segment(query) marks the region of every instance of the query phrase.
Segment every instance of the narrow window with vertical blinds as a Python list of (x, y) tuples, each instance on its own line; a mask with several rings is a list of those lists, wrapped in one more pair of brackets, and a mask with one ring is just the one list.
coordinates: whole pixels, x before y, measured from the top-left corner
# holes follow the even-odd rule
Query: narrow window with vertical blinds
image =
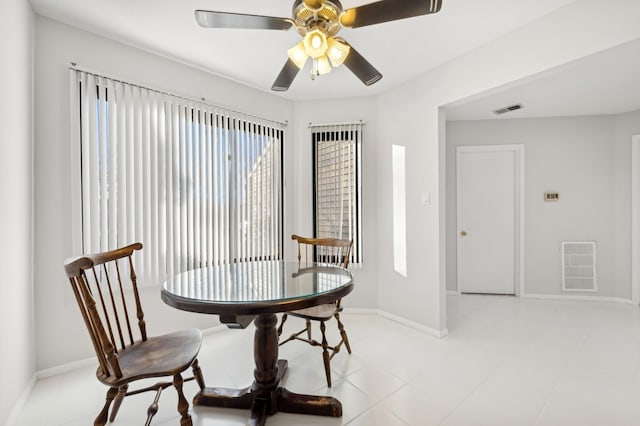
[(79, 150), (80, 218), (82, 252), (87, 253), (109, 250), (137, 241), (144, 243), (139, 274), (143, 284), (159, 284), (171, 275), (200, 267), (241, 261), (282, 259), (283, 195), (283, 174), (282, 165), (284, 124), (254, 117), (204, 103), (77, 70), (72, 70), (73, 98), (78, 100), (79, 142), (73, 149)]
[(362, 263), (361, 200), (361, 160), (362, 122), (351, 124), (315, 125), (310, 126), (313, 149), (314, 221), (314, 236), (320, 238), (330, 238), (353, 239), (352, 258), (351, 263)]

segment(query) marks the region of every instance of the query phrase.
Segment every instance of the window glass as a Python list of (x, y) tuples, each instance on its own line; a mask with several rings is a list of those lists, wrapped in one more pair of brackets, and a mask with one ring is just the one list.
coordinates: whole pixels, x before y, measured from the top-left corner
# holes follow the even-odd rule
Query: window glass
[(362, 131), (362, 123), (342, 125), (318, 126), (312, 128), (314, 187), (314, 236), (320, 238), (328, 238), (353, 239), (352, 258), (351, 263), (362, 263), (361, 222), (360, 155)]

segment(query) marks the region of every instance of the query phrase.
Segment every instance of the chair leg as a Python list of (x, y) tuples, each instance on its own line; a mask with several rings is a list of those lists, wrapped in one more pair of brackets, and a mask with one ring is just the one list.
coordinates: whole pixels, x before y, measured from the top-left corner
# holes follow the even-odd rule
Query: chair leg
[(311, 331), (312, 333), (311, 326), (311, 322), (308, 318), (306, 321), (306, 327), (308, 340), (312, 340), (312, 336)]
[(192, 426), (192, 420), (190, 415), (188, 414), (189, 404), (184, 395), (183, 390), (183, 378), (179, 373), (174, 376), (173, 384), (176, 389), (178, 396), (178, 410), (181, 415), (180, 424), (182, 426)]
[(107, 391), (106, 397), (106, 401), (101, 411), (98, 415), (94, 421), (94, 426), (104, 426), (107, 422), (109, 408), (113, 400), (116, 396), (118, 392), (118, 388), (112, 387)]
[(201, 369), (199, 366), (198, 361), (199, 360), (195, 359), (192, 365), (192, 369), (194, 377), (201, 391), (205, 388), (205, 382), (202, 373)]
[(158, 403), (161, 393), (164, 388), (162, 383), (159, 383), (154, 386), (154, 388), (156, 391), (156, 395), (152, 404), (148, 407), (147, 412), (147, 419), (144, 426), (150, 426), (153, 416), (157, 413), (158, 409)]
[(320, 321), (320, 327), (322, 335), (322, 343), (321, 345), (323, 349), (323, 358), (326, 378), (327, 384), (330, 389), (332, 385), (331, 380), (330, 359), (330, 355), (328, 349), (328, 343), (326, 338), (325, 329), (326, 331), (325, 321)]
[(118, 392), (113, 403), (113, 407), (109, 418), (109, 422), (113, 422), (114, 421), (116, 417), (122, 402), (125, 396), (128, 389), (128, 385), (122, 385), (118, 390)]
[(337, 321), (339, 330), (342, 340), (344, 343), (346, 347), (349, 354), (351, 354), (352, 353), (348, 337), (343, 325), (343, 324), (340, 319), (339, 314), (340, 313), (337, 313), (334, 315)]
[(280, 337), (282, 333), (284, 324), (288, 317), (288, 316), (285, 312), (282, 316), (281, 322), (279, 328), (278, 326), (277, 333), (278, 337)]

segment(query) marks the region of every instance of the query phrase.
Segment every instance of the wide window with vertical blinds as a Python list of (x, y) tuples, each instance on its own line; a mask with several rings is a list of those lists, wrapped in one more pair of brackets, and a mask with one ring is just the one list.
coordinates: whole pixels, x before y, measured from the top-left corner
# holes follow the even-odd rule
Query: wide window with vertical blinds
[(359, 123), (343, 124), (315, 125), (310, 126), (313, 149), (314, 221), (314, 236), (320, 238), (328, 238), (353, 239), (352, 258), (351, 263), (362, 263), (361, 200), (361, 147), (363, 123)]
[(137, 241), (143, 242), (140, 277), (143, 283), (157, 284), (176, 273), (211, 265), (250, 260), (282, 259), (283, 195), (283, 172), (282, 167), (284, 124), (258, 118), (193, 100), (78, 70), (72, 70), (73, 99), (77, 99), (78, 140), (72, 149), (79, 151), (79, 223), (73, 225), (81, 228), (81, 250), (85, 253), (104, 251)]

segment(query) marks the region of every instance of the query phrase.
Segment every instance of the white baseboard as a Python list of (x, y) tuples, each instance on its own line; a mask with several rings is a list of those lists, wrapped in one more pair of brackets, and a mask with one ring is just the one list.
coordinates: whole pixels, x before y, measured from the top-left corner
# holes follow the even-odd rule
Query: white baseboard
[[(631, 299), (612, 297), (597, 296), (579, 295), (557, 294), (520, 294), (515, 297), (555, 300), (569, 300), (582, 301), (605, 302), (611, 302), (618, 303), (636, 305)], [(455, 290), (447, 290), (447, 296), (459, 296), (463, 293)]]
[(409, 320), (405, 318), (377, 309), (363, 308), (344, 308), (344, 314), (362, 314), (377, 315), (418, 330), (435, 337), (441, 338), (447, 335), (448, 331), (447, 329), (441, 330), (437, 330)]
[(344, 308), (344, 313), (349, 314), (361, 314), (378, 315), (379, 313), (380, 312), (376, 309), (364, 308)]
[(627, 304), (634, 305), (633, 301), (629, 299), (613, 297), (596, 296), (578, 295), (552, 294), (526, 294), (519, 296), (525, 298), (532, 298), (554, 300), (568, 300), (581, 301), (604, 302), (609, 302)]
[(399, 323), (405, 325), (423, 332), (429, 335), (440, 338), (444, 337), (448, 334), (448, 330), (446, 328), (442, 330), (438, 330), (406, 319), (386, 312), (378, 310), (378, 315)]
[(36, 371), (36, 375), (38, 380), (58, 375), (63, 374), (76, 370), (93, 366), (97, 367), (98, 362), (95, 356), (75, 361), (57, 366)]
[[(97, 368), (98, 364), (95, 356), (75, 361), (46, 369), (38, 370), (36, 374), (37, 381), (38, 380), (66, 373), (83, 368), (94, 366)], [(221, 325), (201, 330), (204, 336), (209, 335), (223, 331), (228, 329), (225, 325)]]
[(22, 392), (19, 398), (14, 405), (14, 406), (10, 413), (5, 426), (10, 426), (14, 425), (23, 411), (24, 407), (36, 384), (37, 380), (37, 374), (33, 374), (31, 378)]

